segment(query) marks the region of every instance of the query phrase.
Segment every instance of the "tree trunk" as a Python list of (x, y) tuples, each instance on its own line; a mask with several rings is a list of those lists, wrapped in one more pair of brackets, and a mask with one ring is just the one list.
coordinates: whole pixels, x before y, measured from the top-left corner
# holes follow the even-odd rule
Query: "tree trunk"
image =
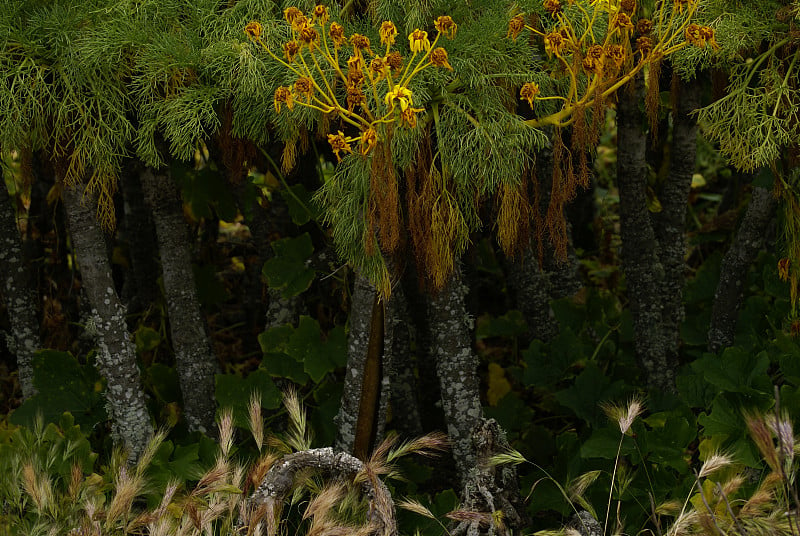
[(465, 306), (466, 286), (462, 283), (461, 266), (456, 266), (448, 283), (436, 294), (428, 298), (428, 320), (432, 337), (432, 352), (441, 389), (442, 403), (452, 450), (458, 473), (463, 483), (471, 468), (475, 466), (476, 458), (472, 442), (472, 432), (481, 421), (482, 411), (477, 373), (478, 359), (472, 348), (471, 341), (472, 320), (467, 313)]
[[(428, 319), (432, 336), (433, 349), (450, 443), (458, 474), (464, 490), (462, 498), (470, 511), (489, 512), (502, 510), (508, 527), (518, 530), (524, 523), (524, 511), (516, 482), (516, 471), (510, 466), (500, 469), (488, 463), (489, 458), (509, 447), (496, 421), (484, 419), (482, 409), (477, 371), (478, 359), (472, 348), (472, 320), (465, 309), (465, 297), (467, 289), (462, 280), (461, 267), (457, 264), (449, 281), (437, 294), (429, 297), (428, 308)], [(461, 524), (460, 528), (470, 533), (469, 526)], [(491, 520), (490, 526), (497, 528)]]
[(151, 169), (146, 169), (141, 176), (146, 201), (151, 207), (158, 240), (164, 288), (167, 304), (172, 342), (184, 405), (184, 412), (190, 431), (198, 431), (208, 434), (214, 431), (215, 404), (214, 391), (214, 375), (217, 370), (217, 365), (206, 334), (192, 270), (188, 233), (177, 186), (169, 175), (161, 174), (155, 175)]
[(115, 442), (120, 443), (128, 450), (128, 462), (133, 463), (140, 456), (153, 432), (151, 422), (146, 407), (134, 346), (130, 339), (125, 320), (126, 310), (115, 290), (103, 235), (93, 213), (93, 198), (86, 199), (89, 206), (83, 205), (81, 187), (71, 187), (62, 189), (62, 198), (67, 215), (74, 253), (80, 270), (82, 287), (92, 306), (98, 351), (96, 359), (100, 373), (107, 379), (106, 396), (109, 414), (112, 422), (112, 434)]
[(642, 115), (639, 108), (642, 92), (642, 80), (640, 75), (633, 79), (634, 89), (619, 92), (619, 102), (617, 108), (618, 141), (617, 172), (620, 201), (620, 219), (623, 269), (626, 279), (635, 332), (635, 346), (637, 357), (650, 387), (674, 392), (674, 364), (668, 360), (662, 320), (663, 307), (660, 298), (660, 287), (664, 279), (664, 269), (656, 254), (658, 246), (647, 206), (646, 190), (647, 186), (647, 169), (645, 154), (647, 136), (642, 127)]
[(41, 346), (37, 313), (37, 303), (38, 293), (31, 283), (30, 271), (24, 260), (21, 237), (18, 228), (13, 204), (14, 199), (10, 198), (0, 170), (0, 277), (4, 283), (3, 292), (11, 326), (11, 333), (7, 341), (9, 349), (17, 355), (18, 377), (24, 400), (37, 393), (33, 383), (32, 360), (34, 354)]
[(421, 436), (423, 432), (419, 403), (417, 396), (417, 383), (414, 372), (414, 361), (412, 356), (410, 322), (405, 294), (402, 285), (397, 285), (386, 305), (385, 367), (389, 373), (386, 379), (390, 382), (389, 396), (391, 400), (393, 428), (403, 437), (412, 438)]
[(675, 85), (677, 92), (675, 96), (676, 108), (673, 112), (672, 142), (669, 159), (669, 174), (659, 193), (662, 211), (654, 215), (655, 229), (659, 245), (658, 254), (664, 270), (664, 279), (661, 284), (662, 326), (668, 362), (674, 364), (678, 362), (680, 328), (684, 317), (683, 296), (685, 281), (685, 269), (686, 241), (685, 232), (688, 198), (695, 169), (697, 140), (697, 122), (692, 112), (700, 106), (700, 84), (696, 79), (689, 82), (678, 81)]
[(122, 227), (125, 239), (128, 243), (131, 266), (125, 279), (122, 295), (126, 300), (129, 314), (138, 314), (144, 312), (156, 302), (160, 293), (157, 282), (159, 272), (156, 257), (157, 245), (152, 217), (145, 203), (140, 176), (139, 165), (132, 164), (127, 167), (125, 175), (121, 181), (121, 188), (125, 204), (125, 215)]
[(747, 272), (758, 253), (764, 245), (767, 226), (774, 216), (778, 202), (769, 190), (759, 187), (753, 187), (752, 196), (745, 215), (740, 225), (735, 238), (722, 262), (719, 282), (714, 299), (708, 337), (708, 346), (710, 351), (717, 352), (733, 344), (738, 314), (742, 301)]
[(540, 268), (538, 259), (532, 244), (529, 244), (518, 259), (507, 259), (505, 264), (508, 284), (516, 295), (516, 306), (522, 313), (528, 325), (527, 337), (529, 341), (536, 339), (549, 342), (557, 333), (559, 328), (553, 311), (550, 305), (551, 295), (548, 275)]
[[(380, 411), (382, 405), (385, 409), (387, 393), (383, 380), (383, 349), (384, 341), (377, 341), (374, 337), (384, 335), (383, 326), (373, 326), (375, 316), (375, 289), (366, 278), (357, 273), (355, 279), (350, 308), (348, 339), (348, 360), (343, 393), (339, 412), (336, 418), (338, 433), (336, 443), (337, 450), (350, 453), (362, 458), (368, 454), (369, 447), (356, 445), (356, 438), (367, 440), (373, 445), (380, 440), (379, 429), (383, 430), (386, 413)], [(363, 397), (371, 393), (369, 407), (363, 407)], [(379, 348), (369, 349), (371, 345), (380, 344)], [(371, 425), (369, 430), (364, 430), (364, 425)], [(378, 321), (383, 322), (383, 314)], [(364, 433), (371, 437), (363, 438)], [(373, 422), (368, 422), (371, 416)]]

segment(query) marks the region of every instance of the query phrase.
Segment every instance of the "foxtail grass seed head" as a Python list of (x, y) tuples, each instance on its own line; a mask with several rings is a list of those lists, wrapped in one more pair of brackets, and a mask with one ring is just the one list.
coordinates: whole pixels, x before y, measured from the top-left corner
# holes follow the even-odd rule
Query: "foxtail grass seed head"
[(729, 455), (718, 453), (714, 453), (709, 455), (702, 465), (698, 475), (701, 478), (708, 476), (719, 470), (729, 466), (732, 464), (732, 460)]
[(638, 398), (631, 398), (625, 407), (610, 403), (601, 404), (601, 408), (609, 419), (617, 422), (620, 431), (623, 435), (627, 433), (635, 420), (644, 410), (643, 402)]
[(231, 409), (227, 409), (222, 411), (219, 417), (218, 424), (220, 443), (220, 449), (223, 456), (227, 457), (232, 449), (234, 428), (233, 423), (233, 415)]
[(794, 458), (795, 440), (792, 423), (788, 416), (784, 415), (777, 419), (775, 415), (769, 415), (767, 418), (767, 424), (777, 440), (778, 450), (785, 460), (790, 464)]
[(250, 429), (252, 435), (259, 451), (261, 451), (264, 440), (263, 418), (261, 410), (261, 395), (257, 392), (252, 392), (248, 407), (248, 422)]

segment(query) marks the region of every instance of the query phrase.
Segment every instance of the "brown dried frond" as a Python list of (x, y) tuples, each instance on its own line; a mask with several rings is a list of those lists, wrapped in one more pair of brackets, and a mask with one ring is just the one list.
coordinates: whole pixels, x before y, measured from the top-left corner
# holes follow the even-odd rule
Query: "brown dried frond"
[(282, 152), (281, 163), (281, 171), (285, 174), (290, 172), (295, 167), (297, 158), (297, 145), (298, 139), (294, 138), (286, 141)]
[(377, 211), (376, 225), (382, 250), (389, 253), (395, 252), (399, 246), (400, 240), (400, 227), (399, 192), (398, 183), (391, 156), (390, 138), (380, 144), (374, 153), (371, 164), (370, 199), (371, 204)]
[(652, 139), (654, 144), (656, 142), (658, 135), (659, 109), (660, 100), (659, 81), (661, 69), (661, 59), (655, 59), (649, 65), (646, 82), (645, 108)]
[(575, 196), (576, 186), (576, 180), (572, 163), (572, 155), (562, 142), (559, 128), (555, 130), (553, 149), (553, 171), (550, 201), (545, 219), (556, 258), (564, 262), (567, 258), (567, 248), (568, 244), (567, 227), (564, 211), (564, 205)]
[(498, 242), (505, 254), (510, 257), (523, 250), (527, 243), (525, 239), (529, 236), (530, 206), (528, 202), (526, 189), (524, 183), (513, 185), (503, 183), (501, 187), (500, 200), (500, 208), (497, 221), (497, 232)]

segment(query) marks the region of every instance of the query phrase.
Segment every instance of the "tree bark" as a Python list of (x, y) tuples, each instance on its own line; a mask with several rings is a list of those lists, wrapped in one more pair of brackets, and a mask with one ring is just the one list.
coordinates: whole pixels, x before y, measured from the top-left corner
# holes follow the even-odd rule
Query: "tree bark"
[(0, 170), (0, 278), (3, 282), (3, 292), (11, 326), (11, 332), (7, 342), (9, 349), (17, 355), (18, 377), (24, 400), (37, 393), (33, 382), (32, 362), (33, 355), (41, 346), (37, 313), (37, 302), (38, 294), (31, 281), (29, 268), (24, 261), (23, 246), (16, 219), (13, 204), (14, 200), (10, 197)]
[(764, 245), (767, 226), (774, 216), (778, 202), (769, 190), (759, 187), (753, 187), (751, 199), (733, 242), (722, 261), (719, 283), (715, 293), (708, 337), (708, 346), (710, 351), (717, 352), (733, 344), (735, 335), (737, 317), (742, 301), (747, 272), (758, 253)]
[(527, 339), (549, 341), (558, 333), (559, 328), (553, 311), (550, 305), (551, 295), (550, 282), (547, 274), (540, 268), (537, 256), (533, 249), (532, 244), (529, 244), (518, 259), (506, 259), (507, 282), (516, 295), (516, 306), (522, 313), (528, 325)]
[(389, 373), (386, 378), (389, 382), (389, 396), (392, 412), (392, 427), (403, 437), (414, 438), (424, 435), (417, 394), (417, 383), (414, 372), (414, 362), (411, 349), (410, 319), (408, 313), (408, 306), (403, 286), (397, 285), (386, 305), (386, 316), (385, 321), (386, 331), (384, 356), (385, 360), (385, 368)]
[(472, 443), (472, 432), (481, 421), (482, 411), (477, 373), (478, 359), (472, 348), (471, 339), (472, 320), (466, 311), (465, 304), (466, 287), (463, 283), (460, 266), (456, 266), (448, 283), (433, 296), (429, 296), (428, 307), (428, 320), (432, 337), (432, 352), (441, 389), (442, 403), (452, 450), (458, 473), (463, 483), (471, 468), (475, 466), (477, 460)]
[(142, 313), (155, 303), (160, 293), (157, 282), (159, 272), (156, 258), (157, 244), (152, 216), (145, 202), (140, 177), (140, 165), (130, 164), (120, 184), (125, 204), (125, 215), (122, 226), (125, 238), (128, 244), (131, 266), (125, 279), (122, 294), (126, 301), (129, 313), (134, 314)]
[(93, 198), (86, 199), (89, 206), (83, 204), (81, 187), (71, 187), (62, 189), (62, 198), (67, 216), (74, 253), (80, 270), (82, 287), (91, 304), (98, 350), (96, 359), (100, 373), (107, 379), (106, 396), (114, 441), (123, 445), (127, 450), (129, 463), (134, 463), (143, 451), (153, 432), (152, 425), (146, 407), (134, 346), (130, 339), (125, 320), (126, 310), (115, 290), (103, 235), (93, 213)]
[(681, 324), (684, 318), (683, 293), (685, 283), (686, 227), (686, 217), (689, 195), (696, 162), (697, 132), (697, 120), (691, 113), (700, 106), (700, 85), (698, 79), (687, 82), (679, 81), (676, 85), (677, 92), (675, 96), (676, 108), (673, 112), (672, 142), (669, 158), (669, 174), (659, 193), (662, 211), (654, 215), (656, 236), (659, 245), (658, 254), (664, 270), (664, 279), (661, 284), (662, 322), (668, 362), (676, 364), (678, 360)]
[(619, 102), (617, 108), (618, 143), (617, 158), (617, 173), (620, 201), (620, 220), (623, 269), (626, 279), (635, 332), (635, 346), (637, 357), (650, 387), (670, 391), (675, 389), (674, 363), (669, 361), (662, 322), (663, 308), (660, 298), (660, 287), (664, 279), (664, 269), (656, 254), (658, 245), (647, 206), (647, 166), (645, 158), (647, 136), (642, 127), (642, 115), (638, 107), (642, 92), (642, 78), (639, 74), (630, 83), (635, 85), (632, 89), (619, 92)]
[[(394, 503), (387, 487), (375, 474), (367, 469), (362, 461), (344, 452), (338, 452), (331, 448), (321, 448), (293, 453), (285, 456), (271, 467), (257, 489), (248, 500), (245, 506), (242, 524), (249, 528), (248, 534), (264, 533), (271, 536), (277, 534), (282, 507), (285, 499), (294, 488), (296, 474), (312, 469), (320, 471), (336, 479), (353, 482), (358, 474), (366, 474), (366, 478), (360, 479), (362, 492), (369, 502), (367, 520), (373, 527), (369, 533), (384, 536), (395, 536), (397, 532)], [(257, 526), (262, 523), (266, 524), (266, 532), (258, 532)]]
[(465, 300), (467, 289), (462, 280), (461, 267), (457, 264), (449, 281), (437, 294), (429, 297), (427, 315), (432, 337), (433, 351), (451, 448), (459, 477), (464, 490), (463, 499), (470, 509), (482, 512), (502, 510), (508, 527), (519, 530), (524, 523), (524, 511), (518, 507), (523, 504), (516, 485), (516, 471), (512, 466), (499, 470), (488, 463), (489, 458), (508, 447), (502, 431), (496, 423), (483, 417), (477, 372), (478, 358), (472, 348), (472, 320), (466, 311)]
[(147, 168), (141, 176), (146, 201), (151, 208), (157, 234), (172, 342), (184, 405), (184, 414), (190, 430), (208, 434), (213, 432), (216, 407), (214, 393), (214, 375), (218, 368), (205, 329), (192, 270), (188, 233), (177, 186), (168, 174), (154, 174), (153, 170)]
[[(336, 418), (338, 433), (335, 447), (341, 452), (354, 453), (358, 431), (359, 413), (366, 411), (374, 414), (374, 442), (381, 440), (378, 428), (383, 431), (386, 413), (380, 411), (382, 405), (385, 409), (388, 393), (387, 385), (384, 384), (381, 363), (371, 363), (377, 366), (379, 376), (365, 375), (369, 357), (370, 335), (372, 330), (373, 310), (375, 295), (375, 289), (363, 275), (357, 274), (355, 279), (350, 308), (348, 339), (348, 359), (343, 393), (339, 412)], [(379, 392), (375, 408), (363, 408), (361, 404), (363, 393), (376, 386), (370, 384), (377, 381)], [(383, 348), (380, 348), (380, 355), (375, 356), (382, 362), (383, 358)]]

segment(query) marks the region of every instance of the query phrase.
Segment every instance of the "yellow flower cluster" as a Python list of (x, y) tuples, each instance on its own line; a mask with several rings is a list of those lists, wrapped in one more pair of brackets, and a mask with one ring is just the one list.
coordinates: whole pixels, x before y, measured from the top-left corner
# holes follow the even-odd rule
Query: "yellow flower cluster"
[[(532, 106), (536, 100), (560, 100), (563, 104), (559, 111), (545, 117), (527, 121), (534, 126), (549, 124), (566, 126), (573, 120), (572, 115), (576, 109), (582, 109), (610, 95), (645, 67), (689, 45), (718, 48), (713, 28), (691, 22), (699, 7), (699, 0), (672, 0), (659, 3), (651, 18), (639, 18), (637, 0), (540, 0), (543, 15), (532, 15), (529, 25), (524, 14), (517, 14), (508, 21), (507, 37), (516, 40), (526, 28), (538, 37), (551, 65), (552, 77), (569, 79), (569, 89), (566, 95), (546, 96), (540, 94), (539, 87), (533, 83), (525, 84), (520, 92), (520, 97)], [(597, 31), (605, 25), (604, 32)]]
[(378, 31), (381, 48), (376, 53), (368, 36), (356, 33), (347, 36), (342, 25), (332, 20), (328, 6), (316, 5), (309, 17), (296, 7), (289, 7), (284, 12), (284, 18), (291, 30), (291, 39), (282, 44), (280, 55), (269, 48), (262, 39), (263, 27), (254, 20), (243, 28), (247, 36), (296, 77), (292, 86), (279, 86), (274, 92), (274, 106), (276, 113), (281, 113), (283, 107), (292, 110), (295, 105), (305, 106), (341, 119), (345, 123), (344, 130), (351, 128), (358, 134), (350, 137), (341, 129), (326, 136), (338, 160), (342, 153), (353, 153), (353, 143), (358, 143), (360, 153), (366, 157), (380, 141), (380, 127), (396, 123), (412, 128), (417, 125), (417, 114), (425, 110), (415, 107), (410, 82), (421, 71), (431, 66), (453, 71), (446, 49), (436, 46), (440, 37), (455, 38), (458, 27), (450, 16), (440, 16), (434, 22), (436, 34), (432, 41), (425, 30), (416, 29), (407, 36), (412, 57), (406, 60), (398, 50), (392, 50), (399, 32), (392, 21), (384, 21)]

